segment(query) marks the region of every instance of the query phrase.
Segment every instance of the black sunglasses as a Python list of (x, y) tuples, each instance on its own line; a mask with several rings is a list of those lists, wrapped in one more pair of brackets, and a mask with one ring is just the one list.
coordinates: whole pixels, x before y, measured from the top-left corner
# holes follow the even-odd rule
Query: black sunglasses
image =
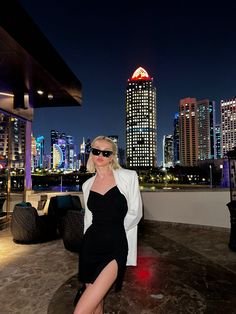
[(93, 155), (98, 156), (102, 153), (102, 156), (107, 158), (111, 156), (113, 153), (114, 152), (105, 150), (103, 151), (95, 148), (91, 148), (91, 151)]

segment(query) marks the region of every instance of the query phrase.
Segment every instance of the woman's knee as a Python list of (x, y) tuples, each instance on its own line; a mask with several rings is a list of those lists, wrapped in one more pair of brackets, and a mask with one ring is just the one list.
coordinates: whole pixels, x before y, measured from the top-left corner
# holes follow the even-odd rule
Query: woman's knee
[(74, 313), (75, 314), (88, 313), (83, 311), (86, 309), (87, 310), (93, 308), (92, 312), (94, 312), (98, 307), (98, 310), (94, 313), (98, 314), (103, 313), (103, 306), (100, 307), (100, 313), (99, 310), (99, 306), (105, 296), (115, 281), (117, 277), (118, 269), (118, 265), (116, 260), (114, 259), (106, 265), (97, 278), (93, 284), (89, 284), (80, 299)]

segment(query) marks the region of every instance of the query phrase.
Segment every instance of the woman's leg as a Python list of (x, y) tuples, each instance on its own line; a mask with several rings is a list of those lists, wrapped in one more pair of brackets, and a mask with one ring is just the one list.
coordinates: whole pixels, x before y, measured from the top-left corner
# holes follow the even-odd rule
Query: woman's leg
[[(116, 279), (117, 278), (118, 266), (116, 260), (112, 260), (101, 272), (93, 284), (89, 284), (79, 300), (77, 304), (75, 309), (74, 314), (92, 314), (95, 310), (99, 309), (100, 304), (108, 291)], [(102, 310), (101, 314), (104, 312)]]

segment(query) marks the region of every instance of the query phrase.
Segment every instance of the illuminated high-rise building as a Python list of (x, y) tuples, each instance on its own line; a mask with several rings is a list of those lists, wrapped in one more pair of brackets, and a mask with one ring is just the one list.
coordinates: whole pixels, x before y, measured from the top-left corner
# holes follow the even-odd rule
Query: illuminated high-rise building
[(174, 119), (174, 126), (173, 143), (173, 153), (174, 165), (178, 165), (180, 162), (179, 145), (179, 113), (176, 113)]
[(57, 143), (60, 148), (62, 152), (62, 162), (59, 168), (67, 169), (68, 168), (67, 151), (67, 140), (66, 135), (63, 131), (63, 133), (60, 133), (59, 136), (58, 143)]
[(36, 159), (37, 163), (36, 167), (41, 168), (45, 167), (44, 166), (44, 155), (45, 143), (44, 136), (38, 136), (36, 139)]
[(73, 137), (64, 133), (59, 133), (58, 131), (52, 130), (51, 131), (51, 168), (72, 169), (74, 169), (75, 166), (74, 161), (75, 150), (74, 139)]
[(236, 147), (236, 97), (234, 97), (234, 98), (226, 100), (221, 100), (221, 121), (222, 141), (222, 157), (224, 157), (226, 153)]
[(83, 141), (81, 145), (80, 146), (80, 165), (78, 166), (85, 168), (89, 157), (91, 146), (91, 141), (92, 140), (83, 138)]
[(196, 166), (198, 161), (211, 159), (215, 159), (215, 102), (207, 99), (197, 101), (196, 98), (186, 98), (180, 100), (179, 113), (179, 120), (180, 142), (180, 161), (181, 165), (186, 166)]
[(59, 132), (54, 130), (51, 130), (51, 168), (54, 168), (53, 155), (55, 151), (54, 145), (58, 143), (59, 136)]
[(215, 159), (219, 159), (222, 158), (222, 139), (221, 124), (215, 124)]
[(179, 123), (180, 145), (180, 164), (184, 166), (195, 166), (197, 163), (198, 150), (197, 131), (196, 115), (197, 109), (197, 102), (196, 98), (192, 98), (188, 98), (182, 99), (181, 98), (179, 106)]
[(3, 113), (0, 113), (0, 158), (1, 166), (0, 168), (5, 167), (6, 167), (7, 163), (8, 155), (8, 133), (9, 117)]
[(198, 140), (198, 160), (201, 160), (214, 159), (215, 155), (215, 102), (213, 101), (209, 101), (208, 99), (204, 99), (204, 100), (197, 101), (197, 118)]
[(163, 168), (168, 168), (173, 167), (173, 135), (164, 135), (163, 138)]
[(44, 157), (44, 162), (43, 160), (44, 168), (49, 169), (51, 168), (51, 154), (45, 154)]
[(65, 168), (63, 167), (64, 165), (64, 157), (63, 152), (61, 148), (61, 145), (59, 144), (53, 144), (53, 155), (52, 166), (53, 164), (52, 168), (54, 169)]
[[(25, 121), (14, 117), (10, 117), (7, 113), (0, 113), (0, 151), (1, 167), (5, 167), (7, 165), (9, 150), (9, 141), (10, 145), (11, 158), (10, 162), (12, 167), (17, 168), (23, 168), (25, 161)], [(10, 141), (8, 140), (10, 136)]]
[(156, 167), (157, 163), (157, 133), (156, 110), (156, 89), (153, 84), (153, 79), (150, 77), (145, 69), (139, 67), (128, 81), (126, 92), (126, 159), (128, 167), (141, 168), (149, 168)]
[(37, 161), (36, 157), (37, 155), (36, 144), (36, 140), (34, 136), (33, 135), (32, 133), (31, 135), (31, 170), (34, 170), (37, 166)]
[(75, 154), (76, 156), (75, 148), (74, 137), (70, 135), (67, 135), (66, 138), (66, 143), (67, 147), (66, 152), (66, 158), (67, 168), (70, 169), (75, 169)]
[(19, 119), (11, 117), (12, 131), (12, 164), (15, 168), (19, 167), (24, 167), (25, 153), (25, 122)]

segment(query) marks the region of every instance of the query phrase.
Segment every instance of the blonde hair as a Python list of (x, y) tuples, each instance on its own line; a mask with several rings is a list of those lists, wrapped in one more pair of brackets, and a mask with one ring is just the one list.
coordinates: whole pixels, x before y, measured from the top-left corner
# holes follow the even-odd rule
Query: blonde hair
[[(91, 146), (92, 148), (96, 141), (102, 140), (107, 141), (111, 146), (111, 147), (113, 154), (113, 158), (111, 162), (111, 168), (115, 170), (121, 168), (121, 167), (118, 161), (117, 154), (117, 146), (115, 142), (110, 138), (105, 136), (98, 136), (92, 141)], [(93, 173), (96, 171), (95, 165), (92, 159), (92, 153), (90, 152), (88, 161), (86, 166), (88, 172)]]

